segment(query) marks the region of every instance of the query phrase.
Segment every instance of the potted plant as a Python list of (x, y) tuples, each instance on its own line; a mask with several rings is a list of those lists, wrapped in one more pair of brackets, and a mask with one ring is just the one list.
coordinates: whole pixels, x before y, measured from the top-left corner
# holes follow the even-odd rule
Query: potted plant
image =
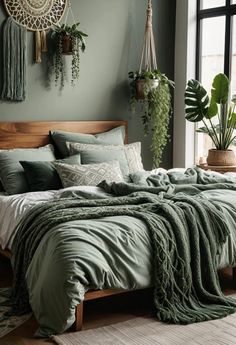
[(236, 114), (235, 111), (236, 101), (236, 97), (235, 95), (229, 103), (229, 88), (230, 84), (229, 80), (225, 74), (219, 73), (221, 74), (216, 75), (212, 83), (211, 96), (209, 97), (206, 91), (199, 81), (193, 79), (188, 81), (185, 96), (186, 113), (185, 117), (188, 121), (195, 122), (201, 122), (205, 125), (197, 130), (197, 132), (209, 135), (215, 147), (215, 148), (209, 150), (207, 160), (208, 165), (223, 166), (229, 166), (236, 165), (236, 161), (234, 151), (228, 148), (235, 143)]
[(174, 83), (159, 71), (157, 69), (153, 70), (143, 70), (140, 72), (129, 72), (129, 78), (131, 78), (131, 108), (132, 112), (135, 112), (137, 105), (141, 104), (143, 108), (142, 123), (143, 121), (145, 136), (151, 129), (152, 135), (152, 140), (151, 149), (153, 153), (153, 166), (158, 167), (161, 162), (163, 150), (167, 143), (169, 138), (168, 129), (170, 119), (171, 103), (171, 94), (170, 87), (174, 87)]
[(63, 55), (72, 55), (71, 68), (71, 82), (74, 86), (74, 82), (79, 79), (80, 65), (80, 49), (83, 53), (86, 47), (84, 38), (88, 35), (78, 29), (80, 22), (70, 26), (66, 24), (59, 25), (55, 25), (51, 33), (51, 37), (55, 42), (55, 48), (53, 64), (54, 64), (55, 80), (56, 86), (60, 78), (61, 87), (65, 86), (64, 85), (65, 71), (64, 60)]

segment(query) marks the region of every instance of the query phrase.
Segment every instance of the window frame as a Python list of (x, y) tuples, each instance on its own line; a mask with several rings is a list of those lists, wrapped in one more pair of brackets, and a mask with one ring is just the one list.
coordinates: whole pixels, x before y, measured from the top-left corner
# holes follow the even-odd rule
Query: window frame
[(231, 0), (225, 0), (225, 6), (218, 7), (206, 9), (201, 9), (201, 0), (197, 0), (197, 33), (196, 56), (196, 78), (200, 81), (201, 73), (201, 63), (202, 49), (201, 51), (202, 43), (202, 35), (201, 24), (203, 19), (217, 17), (221, 16), (225, 16), (225, 38), (224, 59), (224, 73), (231, 79), (232, 42), (232, 35), (233, 31), (232, 28), (233, 16), (236, 15), (236, 4), (231, 4)]

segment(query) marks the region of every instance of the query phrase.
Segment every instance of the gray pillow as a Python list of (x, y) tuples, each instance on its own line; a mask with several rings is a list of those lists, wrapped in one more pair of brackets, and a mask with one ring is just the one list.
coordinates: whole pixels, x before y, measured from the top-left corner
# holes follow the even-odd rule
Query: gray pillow
[[(134, 173), (138, 171), (144, 171), (141, 156), (141, 144), (142, 143), (138, 142), (130, 144), (126, 145), (95, 145), (75, 143), (67, 143), (67, 145), (71, 155), (77, 154), (81, 154), (81, 163), (84, 164), (99, 163), (99, 162), (112, 160), (112, 158), (119, 161), (123, 174), (125, 175)], [(89, 154), (87, 151), (94, 151), (93, 156), (91, 152)]]
[(54, 164), (63, 184), (63, 187), (80, 186), (82, 185), (95, 186), (104, 180), (108, 182), (123, 182), (123, 178), (118, 161), (111, 161), (113, 162), (106, 163), (86, 165), (71, 165), (60, 163), (54, 163)]
[(120, 168), (124, 177), (128, 177), (129, 173), (129, 170), (127, 160), (125, 154), (123, 150), (118, 150), (106, 151), (104, 154), (104, 151), (86, 150), (84, 150), (80, 152), (81, 159), (81, 163), (84, 164), (99, 164), (101, 163), (114, 161), (114, 160), (119, 162), (120, 166)]
[(48, 145), (43, 147), (35, 149), (23, 149), (1, 150), (0, 153), (0, 178), (4, 189), (9, 195), (22, 193), (30, 191), (29, 189), (23, 167), (21, 166), (20, 161), (39, 161), (37, 160), (46, 161), (51, 161), (56, 159), (54, 154), (53, 145)]
[(73, 142), (90, 144), (105, 145), (113, 144), (116, 145), (120, 145), (124, 144), (125, 132), (125, 126), (120, 126), (106, 132), (97, 134), (96, 135), (79, 133), (70, 132), (55, 130), (50, 131), (51, 136), (54, 142), (62, 157), (66, 157), (69, 156), (68, 149), (65, 142)]

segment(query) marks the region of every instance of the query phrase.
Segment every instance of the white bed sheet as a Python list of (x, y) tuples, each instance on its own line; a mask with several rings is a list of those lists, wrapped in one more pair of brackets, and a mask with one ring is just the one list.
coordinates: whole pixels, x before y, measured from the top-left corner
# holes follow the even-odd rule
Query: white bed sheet
[(11, 249), (14, 238), (16, 234), (18, 224), (27, 212), (30, 212), (31, 208), (40, 203), (48, 201), (54, 198), (60, 197), (61, 193), (70, 190), (91, 192), (94, 193), (103, 193), (102, 189), (97, 187), (87, 186), (79, 186), (77, 187), (71, 187), (59, 190), (55, 190), (38, 192), (31, 192), (22, 194), (10, 195), (5, 195), (4, 193), (0, 193), (0, 248), (4, 250), (5, 249)]

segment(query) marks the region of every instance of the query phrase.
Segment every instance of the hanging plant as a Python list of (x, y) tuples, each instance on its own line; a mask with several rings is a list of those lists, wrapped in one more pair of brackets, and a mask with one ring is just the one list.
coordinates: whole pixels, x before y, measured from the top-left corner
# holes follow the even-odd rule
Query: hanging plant
[(60, 80), (60, 86), (64, 88), (65, 74), (65, 64), (64, 55), (72, 55), (71, 68), (71, 84), (74, 85), (79, 78), (80, 66), (80, 51), (84, 52), (86, 47), (84, 38), (88, 35), (78, 29), (78, 27), (80, 23), (76, 23), (71, 26), (65, 24), (59, 25), (55, 25), (51, 33), (51, 37), (55, 40), (55, 49), (53, 62), (55, 75), (55, 82), (57, 86)]
[(137, 104), (141, 104), (143, 112), (142, 121), (144, 128), (144, 134), (152, 133), (152, 140), (151, 149), (153, 153), (153, 167), (159, 167), (162, 158), (162, 154), (169, 138), (168, 130), (171, 111), (171, 92), (170, 88), (174, 87), (174, 83), (158, 70), (152, 71), (129, 72), (129, 76), (132, 80), (130, 84), (131, 86), (131, 109), (133, 113), (137, 110)]
[(151, 0), (148, 0), (147, 19), (143, 46), (139, 71), (135, 72), (129, 72), (129, 78), (131, 78), (131, 99), (130, 103), (132, 112), (136, 112), (137, 104), (141, 104), (143, 113), (142, 120), (144, 127), (144, 132), (146, 136), (151, 130), (152, 134), (152, 140), (151, 149), (153, 153), (153, 167), (159, 167), (160, 163), (161, 163), (163, 151), (168, 141), (168, 129), (171, 112), (171, 92), (170, 87), (174, 87), (174, 83), (158, 70), (156, 58), (154, 36), (152, 26), (152, 4)]

